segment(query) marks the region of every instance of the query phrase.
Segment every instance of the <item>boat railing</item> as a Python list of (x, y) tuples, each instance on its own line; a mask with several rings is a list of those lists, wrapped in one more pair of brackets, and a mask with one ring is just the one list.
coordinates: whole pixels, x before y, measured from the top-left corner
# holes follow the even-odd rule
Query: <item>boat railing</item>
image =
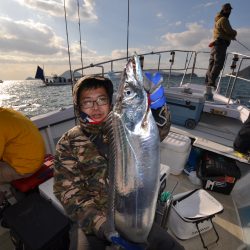
[[(176, 86), (181, 86), (188, 83), (205, 83), (205, 77), (208, 66), (210, 51), (173, 50), (166, 50), (164, 51), (154, 51), (147, 53), (138, 54), (143, 70), (153, 72), (159, 71), (162, 73), (164, 82), (163, 83), (165, 87)], [(232, 96), (237, 85), (237, 81), (242, 80), (249, 82), (250, 80), (242, 77), (241, 70), (245, 68), (247, 63), (249, 64), (249, 56), (238, 53), (231, 52), (226, 54), (226, 59), (218, 81), (216, 92), (220, 93), (228, 98), (228, 104), (233, 98), (235, 101), (235, 96)], [(96, 75), (108, 76), (113, 81), (119, 81), (121, 73), (127, 60), (127, 57), (120, 57), (122, 58), (108, 60), (98, 63), (92, 63), (89, 65), (74, 70), (73, 75), (76, 80), (76, 72), (79, 72), (83, 75), (88, 75), (91, 68), (92, 69), (91, 74)], [(225, 83), (226, 79), (229, 82)]]
[[(188, 75), (191, 79), (193, 74), (195, 74), (194, 69), (195, 64), (194, 63), (195, 56), (197, 52), (193, 51), (183, 50), (167, 50), (163, 51), (160, 51), (138, 54), (142, 65), (143, 71), (160, 71), (166, 74), (167, 78), (166, 82), (167, 86), (171, 81), (171, 77), (180, 76), (182, 77), (180, 83), (181, 86), (184, 82), (185, 77), (186, 78), (188, 73), (191, 73)], [(127, 57), (120, 57), (122, 58), (108, 60), (98, 63), (92, 63), (84, 67), (78, 68), (73, 71), (73, 76), (76, 80), (76, 72), (81, 72), (82, 76), (88, 74), (87, 71), (91, 69), (94, 69), (91, 74), (96, 75), (100, 75), (104, 76), (111, 72), (115, 74), (120, 74), (122, 71), (127, 60)], [(177, 55), (178, 53), (178, 58), (182, 58), (177, 60)], [(178, 61), (178, 63), (175, 62)], [(101, 71), (98, 70), (101, 69)]]
[[(225, 94), (224, 94), (228, 99), (228, 105), (230, 101), (231, 100), (237, 98), (237, 96), (233, 99), (233, 94), (236, 89), (237, 85), (240, 81), (246, 83), (244, 84), (249, 84), (250, 82), (250, 74), (244, 74), (244, 69), (247, 69), (246, 65), (249, 66), (250, 64), (250, 56), (234, 52), (229, 52), (231, 53), (227, 53), (225, 62), (218, 82), (217, 89), (218, 90), (220, 89), (223, 82), (223, 77), (225, 80), (225, 76), (228, 79), (226, 85)], [(250, 95), (247, 95), (246, 98), (250, 99)], [(238, 98), (243, 98), (240, 96), (238, 96)], [(231, 65), (230, 63), (231, 60)]]

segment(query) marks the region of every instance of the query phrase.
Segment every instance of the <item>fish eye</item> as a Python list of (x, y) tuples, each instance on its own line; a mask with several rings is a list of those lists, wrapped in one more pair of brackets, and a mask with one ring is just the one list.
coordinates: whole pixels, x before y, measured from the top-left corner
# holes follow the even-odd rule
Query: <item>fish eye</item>
[(124, 91), (124, 96), (126, 96), (127, 97), (131, 95), (133, 91), (129, 88), (125, 88)]

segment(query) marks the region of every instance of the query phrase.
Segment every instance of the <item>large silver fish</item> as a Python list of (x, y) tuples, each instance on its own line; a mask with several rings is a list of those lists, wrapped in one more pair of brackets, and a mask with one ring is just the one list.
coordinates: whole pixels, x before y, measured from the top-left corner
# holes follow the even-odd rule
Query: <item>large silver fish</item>
[(160, 161), (159, 149), (160, 141), (158, 129), (149, 106), (147, 94), (144, 89), (143, 84), (143, 75), (138, 57), (135, 55), (130, 59), (126, 65), (118, 91), (116, 101), (108, 122), (109, 123), (110, 149), (109, 169), (110, 185), (113, 189), (111, 191), (110, 197), (113, 202), (110, 216), (112, 219), (112, 212), (115, 228), (118, 233), (127, 239), (139, 243), (146, 242), (150, 230), (154, 219), (159, 187)]

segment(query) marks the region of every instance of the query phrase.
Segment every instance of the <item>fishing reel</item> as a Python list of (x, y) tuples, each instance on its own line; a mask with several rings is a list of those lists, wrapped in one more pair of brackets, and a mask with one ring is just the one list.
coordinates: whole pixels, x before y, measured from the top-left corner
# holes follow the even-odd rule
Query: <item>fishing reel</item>
[(172, 56), (170, 60), (169, 61), (172, 65), (174, 62), (175, 55), (175, 51), (171, 51), (170, 54)]
[(238, 62), (239, 58), (238, 54), (234, 54), (233, 59), (232, 57), (232, 62), (230, 66), (230, 67), (233, 71), (235, 69), (237, 65), (237, 60)]

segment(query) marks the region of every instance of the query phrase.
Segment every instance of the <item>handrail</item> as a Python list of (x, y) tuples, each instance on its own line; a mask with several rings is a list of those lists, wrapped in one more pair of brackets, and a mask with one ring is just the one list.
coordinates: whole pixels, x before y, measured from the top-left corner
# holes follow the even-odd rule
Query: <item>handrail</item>
[[(143, 70), (148, 71), (152, 70), (166, 72), (168, 75), (165, 83), (168, 87), (171, 82), (170, 78), (176, 76), (173, 72), (180, 73), (178, 76), (182, 77), (178, 85), (181, 86), (186, 82), (183, 81), (188, 80), (186, 83), (193, 81), (193, 77), (197, 75), (197, 72), (204, 72), (203, 76), (205, 77), (206, 72), (208, 63), (209, 62), (208, 57), (210, 53), (207, 51), (177, 50), (163, 50), (161, 51), (153, 51), (146, 53), (138, 54), (138, 56), (143, 57), (144, 65)], [(243, 80), (248, 82), (249, 80), (242, 77), (239, 73), (244, 62), (250, 59), (250, 56), (245, 55), (240, 53), (231, 52), (227, 53), (224, 65), (219, 77), (217, 87), (215, 91), (217, 92), (221, 91), (222, 84), (225, 84), (225, 82), (221, 83), (225, 76), (230, 76), (226, 87), (227, 88), (225, 96), (229, 99), (228, 104), (232, 98), (233, 92), (237, 84), (237, 80)], [(110, 71), (116, 74), (121, 73), (123, 68), (119, 63), (123, 61), (127, 62), (127, 57), (120, 57), (122, 58), (112, 59), (97, 63), (91, 63), (91, 64), (74, 70), (73, 75), (74, 79), (76, 79), (75, 75), (77, 71), (81, 71), (84, 73), (87, 69), (94, 68), (101, 68), (101, 73), (95, 73), (94, 75), (104, 75), (109, 73)], [(232, 63), (231, 68), (228, 69), (228, 62), (232, 56), (234, 58), (240, 58)], [(163, 56), (164, 56), (170, 59), (166, 61), (170, 64), (166, 65), (164, 63), (166, 59), (162, 60)], [(158, 60), (150, 58), (151, 55), (157, 56)], [(182, 58), (181, 63), (183, 63), (179, 66), (180, 62), (176, 63), (180, 57)], [(229, 70), (233, 71), (229, 74), (224, 72), (229, 71)], [(145, 66), (146, 62), (150, 62), (146, 68)], [(199, 63), (203, 59), (203, 64)], [(119, 66), (119, 69), (118, 69), (114, 66)]]
[[(217, 87), (217, 90), (219, 90), (221, 86), (222, 82), (222, 77), (225, 76), (229, 76), (229, 79), (227, 83), (225, 95), (228, 99), (228, 105), (232, 99), (232, 96), (234, 92), (238, 80), (241, 80), (246, 82), (250, 82), (250, 79), (245, 78), (240, 76), (239, 74), (242, 68), (243, 62), (247, 60), (250, 62), (250, 56), (245, 55), (240, 53), (232, 52), (228, 52), (230, 53), (227, 53), (225, 62), (222, 70), (220, 76)], [(225, 70), (230, 56), (232, 57), (232, 62), (230, 66), (230, 67), (232, 71), (230, 74), (224, 73)], [(239, 61), (238, 65), (239, 65), (237, 68), (237, 63)], [(236, 67), (237, 69), (235, 72)]]
[[(110, 70), (113, 71), (113, 64), (116, 62), (120, 61), (127, 60), (127, 57), (120, 57), (122, 58), (107, 60), (102, 62), (96, 63), (91, 63), (91, 64), (84, 67), (78, 68), (73, 71), (73, 76), (75, 80), (75, 73), (78, 71), (82, 71), (90, 68), (97, 67), (101, 65), (105, 65), (110, 64)], [(166, 50), (162, 51), (158, 51), (154, 52), (154, 51), (147, 53), (138, 54), (138, 56), (142, 56), (157, 55), (159, 56), (157, 69), (160, 70), (160, 69), (165, 70), (169, 70), (169, 68), (161, 68), (161, 55), (164, 54), (174, 52), (190, 53), (195, 53), (195, 51), (181, 50)], [(177, 68), (174, 70), (185, 70), (185, 68)], [(118, 73), (122, 71), (117, 71)]]
[[(237, 77), (238, 79), (243, 80), (249, 82), (250, 82), (250, 79), (248, 79), (237, 76)], [(225, 74), (225, 76), (229, 76), (230, 77), (235, 78), (236, 76), (231, 74)]]

